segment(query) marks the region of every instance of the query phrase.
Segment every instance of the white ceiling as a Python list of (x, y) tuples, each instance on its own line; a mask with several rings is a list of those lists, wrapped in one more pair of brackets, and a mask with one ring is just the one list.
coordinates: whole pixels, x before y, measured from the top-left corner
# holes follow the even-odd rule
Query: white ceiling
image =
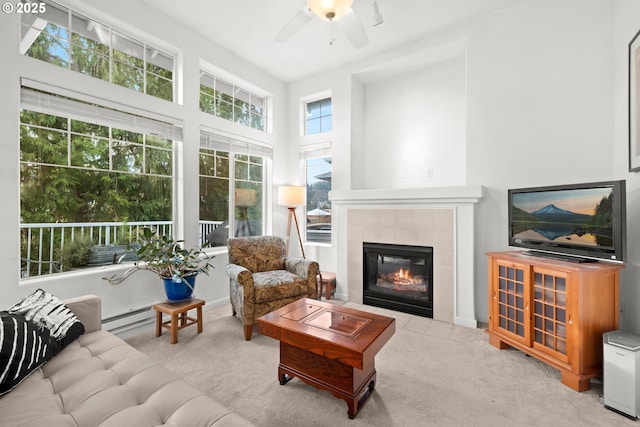
[(315, 17), (286, 43), (274, 42), (275, 35), (295, 14), (306, 6), (306, 0), (191, 0), (187, 2), (172, 0), (144, 0), (150, 5), (197, 32), (285, 82), (290, 82), (376, 54), (417, 39), (440, 29), (474, 19), (529, 0), (378, 0), (379, 8), (385, 23), (374, 27), (370, 26), (372, 11), (372, 0), (354, 0), (353, 10), (364, 26), (369, 39), (369, 44), (360, 49), (355, 49), (336, 26), (335, 32), (336, 42), (329, 46), (329, 24)]

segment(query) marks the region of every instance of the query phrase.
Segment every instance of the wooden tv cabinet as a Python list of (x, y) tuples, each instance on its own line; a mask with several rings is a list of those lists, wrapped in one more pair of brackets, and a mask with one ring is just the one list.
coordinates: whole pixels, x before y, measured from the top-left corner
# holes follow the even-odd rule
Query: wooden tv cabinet
[(489, 272), (489, 325), (488, 332), (490, 344), (500, 349), (514, 347), (544, 362), (560, 371), (562, 383), (577, 391), (590, 390), (590, 378), (602, 374), (603, 333), (618, 329), (619, 319), (619, 272), (624, 265), (603, 262), (579, 263), (549, 259), (529, 255), (521, 251), (488, 252)]

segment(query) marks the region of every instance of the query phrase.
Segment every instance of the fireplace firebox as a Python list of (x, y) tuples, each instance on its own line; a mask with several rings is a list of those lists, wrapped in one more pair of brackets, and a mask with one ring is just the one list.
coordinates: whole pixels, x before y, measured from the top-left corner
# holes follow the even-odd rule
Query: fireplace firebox
[(433, 247), (363, 242), (363, 300), (364, 304), (380, 307), (433, 318)]

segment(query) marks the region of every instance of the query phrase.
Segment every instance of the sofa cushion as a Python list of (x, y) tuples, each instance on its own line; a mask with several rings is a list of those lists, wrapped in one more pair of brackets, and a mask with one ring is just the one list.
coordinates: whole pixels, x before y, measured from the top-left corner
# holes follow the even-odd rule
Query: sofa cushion
[(0, 315), (0, 396), (10, 391), (27, 377), (33, 371), (45, 362), (51, 359), (59, 350), (58, 343), (51, 337), (48, 329), (41, 329), (31, 322), (27, 321), (24, 316), (3, 311)]
[(158, 426), (162, 425), (198, 427), (213, 426), (248, 426), (252, 424), (191, 386), (169, 370), (153, 363), (149, 358), (119, 338), (106, 331), (96, 331), (81, 336), (47, 363), (35, 371), (10, 393), (0, 399), (0, 424), (4, 426), (38, 427), (43, 426), (97, 426), (104, 427), (137, 426)]
[(53, 295), (41, 289), (37, 290), (9, 309), (9, 313), (20, 314), (40, 328), (46, 328), (49, 332), (52, 338), (56, 340), (59, 344), (59, 350), (63, 349), (81, 335), (85, 331), (84, 327), (72, 311), (70, 311), (64, 303)]

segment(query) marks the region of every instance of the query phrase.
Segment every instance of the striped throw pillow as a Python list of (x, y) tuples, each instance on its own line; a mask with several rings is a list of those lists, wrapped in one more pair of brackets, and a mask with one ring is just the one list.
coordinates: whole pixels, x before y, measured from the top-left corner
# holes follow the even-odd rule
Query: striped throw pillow
[(0, 396), (10, 391), (29, 375), (33, 371), (45, 362), (51, 359), (58, 350), (59, 344), (51, 337), (48, 329), (41, 329), (25, 319), (22, 315), (1, 311), (0, 316)]
[(57, 341), (60, 345), (60, 351), (79, 336), (85, 332), (84, 327), (72, 311), (59, 299), (50, 293), (40, 289), (38, 289), (8, 310), (9, 313), (23, 315), (27, 321), (34, 323), (37, 327), (47, 329), (53, 339)]

